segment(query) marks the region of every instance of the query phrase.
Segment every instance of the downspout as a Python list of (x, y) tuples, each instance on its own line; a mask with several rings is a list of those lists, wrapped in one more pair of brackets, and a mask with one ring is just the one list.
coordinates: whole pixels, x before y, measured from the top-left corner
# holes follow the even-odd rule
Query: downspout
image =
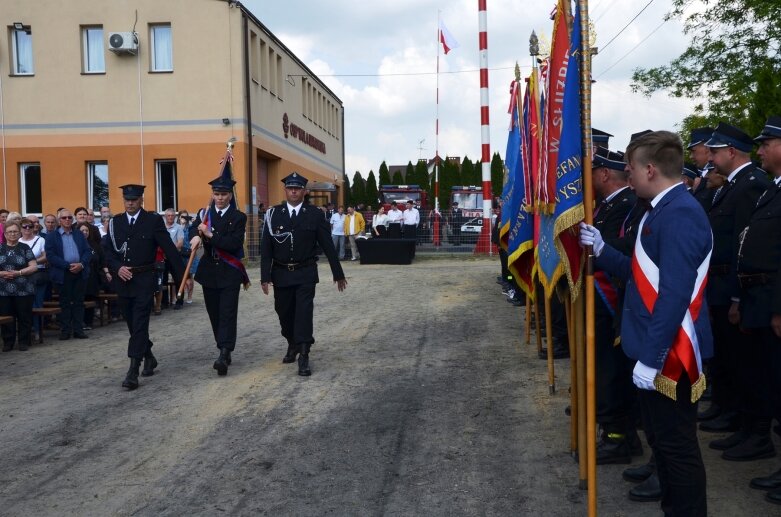
[[(253, 140), (252, 121), (251, 98), (251, 86), (249, 56), (249, 40), (248, 17), (242, 9), (242, 34), (243, 40), (244, 86), (246, 102), (246, 129), (247, 133), (246, 137), (247, 141), (246, 157), (247, 187), (247, 214), (251, 216), (255, 211), (252, 194), (252, 187), (255, 180), (253, 176)], [(254, 218), (250, 217), (249, 235), (259, 235), (259, 229), (253, 224)], [(254, 250), (250, 247), (248, 255), (252, 257), (252, 253)]]

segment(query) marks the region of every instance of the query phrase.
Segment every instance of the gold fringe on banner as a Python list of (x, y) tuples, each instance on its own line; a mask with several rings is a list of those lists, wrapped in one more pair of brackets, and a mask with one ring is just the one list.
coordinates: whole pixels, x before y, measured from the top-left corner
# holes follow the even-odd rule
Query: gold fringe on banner
[[(657, 391), (663, 395), (673, 400), (677, 400), (677, 382), (659, 373), (654, 380), (654, 385)], [(706, 390), (706, 376), (700, 373), (698, 380), (691, 385), (691, 402), (694, 403), (698, 401)]]

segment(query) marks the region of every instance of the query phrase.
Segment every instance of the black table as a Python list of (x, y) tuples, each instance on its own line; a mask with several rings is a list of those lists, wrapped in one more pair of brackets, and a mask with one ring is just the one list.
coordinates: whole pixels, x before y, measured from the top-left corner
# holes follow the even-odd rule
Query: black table
[(356, 239), (361, 264), (411, 264), (415, 254), (415, 240), (395, 239), (372, 238), (370, 239)]

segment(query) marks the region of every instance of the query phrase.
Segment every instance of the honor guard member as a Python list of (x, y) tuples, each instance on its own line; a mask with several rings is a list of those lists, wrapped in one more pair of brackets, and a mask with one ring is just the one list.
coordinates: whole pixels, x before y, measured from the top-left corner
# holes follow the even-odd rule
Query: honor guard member
[[(712, 384), (712, 404), (716, 405), (711, 415), (716, 417), (701, 423), (700, 429), (713, 432), (737, 431), (744, 423), (739, 422), (744, 415), (739, 411), (742, 404), (738, 373), (741, 367), (743, 351), (739, 344), (743, 341), (737, 325), (729, 322), (728, 313), (732, 304), (739, 296), (739, 287), (736, 272), (736, 263), (740, 234), (747, 225), (758, 199), (770, 185), (765, 173), (752, 164), (750, 156), (754, 143), (752, 138), (736, 127), (721, 122), (705, 145), (710, 151), (710, 160), (717, 169), (709, 174), (718, 173), (726, 178), (724, 185), (715, 191), (708, 215), (714, 238), (714, 242), (707, 285), (707, 301), (710, 308), (711, 322), (714, 339), (714, 356), (709, 365), (709, 373)], [(719, 450), (725, 450), (737, 445), (736, 439), (744, 437), (742, 433), (711, 442), (710, 446)]]
[(128, 346), (130, 366), (122, 386), (132, 391), (138, 387), (138, 376), (142, 358), (144, 362), (142, 376), (152, 376), (158, 363), (151, 350), (153, 344), (149, 338), (149, 321), (157, 279), (155, 268), (156, 249), (160, 246), (172, 265), (174, 277), (178, 285), (183, 277), (184, 269), (179, 253), (171, 239), (161, 216), (153, 212), (148, 212), (141, 208), (145, 186), (129, 184), (121, 187), (123, 193), (125, 212), (114, 216), (109, 222), (108, 233), (102, 241), (106, 261), (114, 279), (114, 285), (130, 335)]
[(239, 293), (242, 285), (249, 286), (249, 280), (243, 265), (240, 260), (244, 254), (245, 231), (247, 219), (245, 214), (238, 210), (233, 199), (233, 189), (236, 182), (225, 174), (209, 182), (212, 188), (212, 202), (207, 212), (200, 210), (190, 230), (190, 240), (191, 248), (203, 243), (204, 252), (197, 269), (195, 280), (200, 283), (203, 289), (205, 303), (219, 355), (213, 365), (219, 376), (225, 376), (232, 361), (231, 354), (234, 350), (236, 342)]
[(326, 220), (322, 211), (304, 201), (307, 179), (294, 171), (282, 180), (285, 186), (286, 202), (269, 208), (262, 232), (260, 249), (261, 259), (261, 286), (264, 294), (268, 294), (270, 284), (274, 287), (275, 308), (281, 324), (281, 333), (288, 341), (288, 348), (282, 363), (293, 363), (298, 355), (298, 374), (302, 376), (312, 375), (309, 365), (309, 352), (313, 342), (313, 302), (316, 284), (319, 282), (316, 251), (318, 244), (328, 259), (333, 277), (339, 291), (343, 291), (348, 286), (331, 239), (329, 224)]
[(702, 127), (693, 129), (690, 134), (690, 142), (687, 148), (693, 163), (697, 168), (699, 178), (695, 183), (693, 187), (692, 193), (707, 213), (709, 211), (715, 191), (722, 183), (722, 179), (708, 167), (710, 158), (709, 148), (705, 144), (710, 138), (713, 133), (714, 129), (710, 127)]
[[(619, 343), (615, 324), (616, 312), (619, 306), (620, 284), (604, 271), (597, 271), (594, 275), (596, 293), (595, 300), (595, 321), (597, 384), (597, 420), (603, 431), (597, 450), (596, 464), (630, 463), (632, 456), (642, 456), (642, 446), (631, 413), (635, 390), (631, 380), (633, 364), (625, 354)], [(626, 167), (622, 153), (613, 152), (603, 147), (597, 147), (592, 162), (592, 183), (597, 199), (601, 199), (594, 212), (594, 226), (599, 229), (605, 242), (618, 249), (621, 237), (621, 227), (636, 202), (636, 194), (628, 187)]]
[[(742, 238), (738, 258), (738, 276), (741, 287), (738, 316), (742, 327), (753, 332), (754, 341), (746, 352), (752, 356), (754, 388), (753, 404), (765, 411), (764, 419), (769, 416), (781, 420), (781, 116), (771, 116), (760, 134), (755, 140), (760, 146), (757, 154), (761, 160), (762, 168), (774, 176), (774, 183), (760, 198)], [(776, 504), (781, 504), (781, 468), (768, 476), (755, 478), (749, 483), (752, 488), (768, 491), (765, 499)]]
[(682, 172), (682, 182), (686, 185), (688, 190), (693, 194), (695, 183), (700, 179), (699, 172), (697, 168), (694, 164), (689, 162), (685, 162)]

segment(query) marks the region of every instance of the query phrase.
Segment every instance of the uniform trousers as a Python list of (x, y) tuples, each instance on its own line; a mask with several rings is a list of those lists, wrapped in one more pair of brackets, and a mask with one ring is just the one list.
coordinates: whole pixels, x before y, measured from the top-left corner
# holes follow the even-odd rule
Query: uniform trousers
[(239, 296), (241, 285), (221, 288), (209, 288), (203, 287), (204, 300), (205, 302), (216, 344), (219, 349), (225, 349), (232, 352), (235, 348), (237, 332), (237, 321)]
[(712, 400), (726, 411), (736, 411), (740, 405), (738, 393), (737, 376), (735, 365), (740, 362), (740, 338), (738, 327), (728, 322), (728, 306), (710, 306), (710, 311), (713, 339), (714, 353), (709, 362), (709, 381), (712, 385)]
[(661, 507), (666, 517), (707, 517), (706, 475), (697, 438), (697, 404), (690, 401), (691, 384), (685, 373), (677, 383), (677, 400), (673, 400), (655, 391), (638, 389), (638, 396), (644, 431), (655, 456), (662, 493)]
[(781, 423), (781, 338), (775, 335), (771, 327), (764, 329), (763, 338), (768, 344), (771, 351), (770, 359), (768, 362), (771, 366), (771, 400), (772, 406), (771, 410), (774, 417)]
[(595, 315), (596, 403), (596, 415), (597, 421), (610, 431), (625, 432), (630, 424), (630, 416), (636, 390), (632, 382), (633, 361), (626, 356), (621, 346), (615, 346), (615, 333), (613, 317), (608, 313), (597, 311)]
[(313, 331), (313, 303), (316, 285), (315, 283), (309, 283), (286, 287), (274, 286), (275, 308), (280, 321), (282, 335), (290, 342), (294, 344), (314, 344)]
[(31, 341), (31, 333), (33, 316), (32, 315), (33, 302), (34, 296), (30, 295), (26, 296), (0, 296), (0, 315), (15, 317), (15, 321), (7, 324), (3, 324), (1, 330), (3, 345), (8, 348), (13, 347), (17, 338), (20, 345), (29, 345)]
[(79, 333), (83, 332), (84, 310), (84, 299), (86, 287), (86, 279), (82, 278), (82, 273), (73, 273), (65, 270), (62, 284), (58, 285), (61, 313), (59, 317), (61, 334)]
[(128, 346), (128, 357), (138, 359), (142, 359), (147, 352), (150, 352), (153, 345), (149, 338), (149, 321), (153, 303), (153, 294), (150, 292), (149, 294), (132, 297), (119, 297), (122, 314), (126, 322), (130, 335)]
[[(746, 425), (751, 425), (757, 422), (765, 422), (764, 427), (769, 428), (769, 422), (772, 418), (772, 350), (773, 344), (767, 333), (773, 334), (769, 327), (761, 329), (752, 329), (740, 332), (740, 341), (738, 345), (740, 352), (736, 370), (737, 382), (740, 396), (742, 403), (740, 410), (746, 420)], [(769, 429), (764, 429), (760, 431), (764, 434)]]

